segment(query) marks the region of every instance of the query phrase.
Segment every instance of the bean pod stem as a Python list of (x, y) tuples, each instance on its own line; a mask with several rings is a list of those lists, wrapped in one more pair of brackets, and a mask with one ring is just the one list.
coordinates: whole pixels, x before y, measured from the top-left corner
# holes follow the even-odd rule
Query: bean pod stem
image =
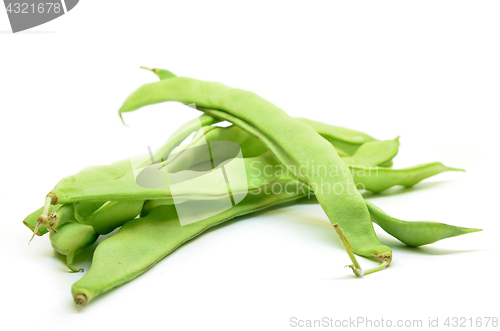
[(46, 197), (45, 200), (44, 208), (42, 214), (38, 217), (36, 225), (34, 231), (33, 229), (33, 234), (29, 241), (29, 243), (31, 242), (35, 235), (38, 231), (39, 227), (43, 224), (44, 225), (48, 228), (52, 228), (56, 225), (58, 220), (57, 215), (56, 213), (51, 213), (50, 210), (50, 206), (56, 202), (57, 200), (54, 195), (53, 195), (49, 193)]
[(384, 269), (389, 266), (391, 260), (391, 256), (389, 255), (381, 257), (377, 257), (381, 264), (373, 268), (367, 270), (363, 270), (361, 266), (357, 260), (355, 255), (350, 245), (341, 228), (336, 224), (332, 224), (344, 248), (347, 253), (353, 264), (344, 266), (351, 268), (354, 274), (359, 277), (373, 273)]

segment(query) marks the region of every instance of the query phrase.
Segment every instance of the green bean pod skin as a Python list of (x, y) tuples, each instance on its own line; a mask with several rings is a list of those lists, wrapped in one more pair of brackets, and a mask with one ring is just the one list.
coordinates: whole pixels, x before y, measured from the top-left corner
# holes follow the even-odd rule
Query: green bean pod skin
[(480, 231), (483, 231), (480, 229), (459, 227), (437, 222), (427, 221), (410, 222), (397, 219), (388, 215), (378, 207), (371, 202), (366, 201), (372, 220), (388, 233), (402, 242), (407, 245), (415, 247), (430, 244), (443, 239)]
[(406, 187), (410, 187), (429, 177), (448, 171), (463, 171), (465, 170), (448, 167), (438, 162), (434, 162), (401, 169), (394, 169), (383, 167), (373, 167), (355, 166), (351, 167), (351, 173), (355, 182), (359, 184), (358, 188), (366, 189), (374, 193), (378, 193), (397, 185)]
[(75, 211), (75, 218), (79, 223), (92, 226), (95, 232), (101, 235), (107, 234), (134, 218), (140, 213), (144, 204), (144, 200), (140, 200), (136, 201), (132, 200), (130, 201), (109, 201), (105, 203), (92, 213), (86, 216), (82, 215), (78, 212), (78, 202)]
[(84, 168), (76, 174), (62, 178), (54, 188), (55, 190), (59, 190), (88, 184), (95, 183), (119, 177), (126, 173), (130, 172), (132, 169), (130, 158), (121, 160), (108, 165), (90, 166)]
[[(380, 261), (391, 261), (392, 253), (389, 247), (380, 244), (373, 228), (369, 213), (362, 197), (357, 190), (351, 175), (342, 173), (335, 177), (316, 172), (308, 166), (309, 162), (319, 165), (337, 165), (341, 170), (349, 171), (331, 144), (314, 131), (311, 126), (290, 117), (278, 107), (250, 92), (231, 88), (218, 83), (200, 81), (183, 77), (177, 77), (155, 83), (147, 84), (141, 87), (129, 96), (119, 111), (120, 115), (125, 112), (133, 111), (147, 105), (168, 101), (174, 101), (201, 106), (201, 110), (212, 115), (207, 109), (223, 112), (239, 119), (239, 123), (232, 122), (245, 130), (250, 127), (254, 128), (252, 134), (256, 133), (278, 160), (285, 166), (306, 167), (305, 174), (298, 171), (294, 174), (298, 179), (318, 188), (324, 183), (333, 187), (340, 185), (343, 189), (342, 193), (315, 191), (318, 200), (331, 222), (338, 225), (343, 230), (352, 249), (356, 254), (369, 257), (374, 257)], [(247, 123), (246, 127), (241, 127), (240, 122)]]
[[(52, 190), (51, 193), (59, 203), (64, 204), (80, 202), (85, 201), (89, 202), (96, 201), (122, 201), (139, 200), (162, 199), (168, 199), (172, 198), (172, 193), (166, 177), (162, 177), (166, 184), (166, 187), (160, 188), (154, 188), (142, 187), (138, 185), (133, 173), (130, 172), (125, 175), (116, 179), (72, 187), (68, 187), (62, 190)], [(216, 187), (212, 185), (200, 185), (189, 180), (184, 187), (182, 192), (177, 191), (177, 197), (181, 198), (184, 197), (191, 199), (211, 199), (215, 200), (227, 195), (227, 187), (225, 183)], [(235, 177), (233, 183), (235, 192), (257, 189), (265, 185), (270, 181), (276, 180), (276, 177), (266, 178), (262, 183), (257, 177), (257, 182), (248, 183), (247, 180), (252, 170), (251, 166), (245, 166), (246, 176)], [(276, 159), (268, 152), (257, 157), (244, 159), (245, 163), (259, 162), (260, 164), (271, 165), (276, 164)], [(223, 166), (227, 169), (233, 166), (237, 167), (238, 163), (233, 163), (229, 162)], [(161, 164), (153, 165), (154, 166), (161, 169)]]
[(55, 251), (67, 257), (67, 265), (71, 272), (79, 272), (84, 270), (82, 269), (77, 269), (73, 267), (73, 261), (75, 256), (84, 249), (93, 245), (96, 241), (99, 235), (95, 232), (91, 226), (81, 224), (73, 220), (60, 225), (58, 232), (50, 230), (49, 236), (51, 244)]
[(301, 121), (309, 125), (324, 138), (339, 149), (343, 151), (348, 155), (353, 155), (361, 145), (368, 142), (376, 141), (376, 139), (362, 132), (337, 126), (329, 125), (324, 123), (311, 120), (304, 118), (297, 118)]

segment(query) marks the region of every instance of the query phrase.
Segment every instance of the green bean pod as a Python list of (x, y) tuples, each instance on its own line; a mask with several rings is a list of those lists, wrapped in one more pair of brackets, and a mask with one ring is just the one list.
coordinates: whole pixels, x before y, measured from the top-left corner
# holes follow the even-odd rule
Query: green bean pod
[[(317, 173), (308, 166), (309, 162), (319, 165), (334, 165), (343, 171), (347, 169), (331, 144), (314, 131), (312, 127), (298, 120), (291, 118), (279, 108), (251, 92), (230, 88), (222, 84), (202, 81), (182, 77), (178, 77), (142, 86), (130, 95), (119, 110), (119, 114), (136, 110), (147, 105), (168, 101), (176, 101), (188, 104), (196, 104), (198, 108), (208, 114), (231, 122), (259, 138), (282, 164), (288, 167), (305, 168), (305, 174), (295, 170), (296, 178), (315, 188), (316, 197), (332, 223), (337, 224), (343, 229), (353, 251), (359, 255), (375, 258), (383, 263), (391, 261), (392, 253), (389, 247), (380, 244), (373, 228), (367, 208), (362, 197), (356, 189), (351, 175), (340, 173), (338, 177), (334, 177)], [(341, 193), (319, 191), (323, 182), (332, 187), (339, 185), (343, 188)], [(219, 116), (219, 112), (230, 116)]]
[[(161, 170), (161, 164), (155, 164), (145, 169), (144, 176), (147, 178), (152, 178), (155, 183), (163, 180), (165, 184), (164, 187), (155, 188), (139, 186), (133, 173), (129, 173), (117, 179), (65, 188), (64, 190), (52, 190), (50, 193), (58, 203), (63, 204), (86, 201), (123, 201), (138, 200), (167, 199), (172, 198), (172, 193), (171, 188), (166, 177)], [(205, 185), (197, 181), (187, 181), (181, 190), (176, 191), (176, 196), (192, 199), (218, 199), (227, 195), (227, 186), (223, 183), (219, 183), (216, 187), (213, 181)], [(251, 172), (253, 167), (245, 166), (246, 176), (236, 177), (232, 183), (232, 187), (235, 193), (256, 189), (265, 185), (270, 181), (274, 181), (277, 177), (273, 175), (268, 179), (263, 179), (265, 183), (259, 178), (249, 186), (247, 182), (247, 178), (252, 176)], [(268, 152), (258, 157), (243, 159), (246, 165), (255, 162), (259, 164), (272, 165), (278, 161)], [(239, 167), (237, 160), (233, 160), (227, 163), (218, 166), (223, 167), (229, 172), (235, 167)], [(193, 171), (185, 170), (186, 174)]]
[[(352, 156), (357, 150), (360, 147), (365, 143), (375, 141), (376, 139), (362, 132), (346, 128), (323, 123), (304, 118), (296, 118), (299, 120), (309, 125), (324, 138), (332, 144), (336, 148), (337, 152), (340, 156)], [(152, 69), (144, 67), (140, 67), (152, 71), (158, 76), (160, 80), (164, 80), (176, 77), (178, 77), (166, 69)]]
[(135, 218), (141, 211), (144, 204), (143, 200), (137, 201), (134, 200), (130, 201), (108, 201), (90, 214), (85, 215), (78, 211), (80, 203), (77, 203), (75, 207), (75, 218), (79, 223), (92, 226), (95, 232), (101, 235), (108, 234), (128, 221)]
[(448, 167), (438, 162), (434, 162), (401, 169), (394, 169), (383, 167), (371, 167), (359, 166), (351, 167), (351, 173), (354, 179), (357, 184), (358, 188), (368, 190), (374, 193), (378, 193), (397, 185), (406, 187), (410, 187), (429, 177), (448, 171), (465, 171), (462, 169)]
[(180, 225), (174, 205), (163, 205), (150, 212), (148, 216), (132, 220), (124, 224), (118, 233), (100, 243), (95, 251), (92, 265), (88, 272), (72, 286), (72, 294), (77, 305), (85, 305), (96, 296), (133, 279), (150, 268), (181, 245), (200, 234), (209, 228), (232, 218), (259, 210), (275, 204), (275, 201), (285, 202), (299, 198), (295, 193), (290, 194), (288, 199), (283, 195), (263, 195), (249, 195), (238, 205), (217, 215), (201, 221), (183, 226)]
[(407, 245), (415, 247), (429, 244), (443, 239), (480, 231), (483, 231), (480, 229), (459, 227), (437, 222), (427, 221), (410, 222), (401, 220), (391, 217), (371, 202), (366, 201), (372, 220), (388, 233), (402, 242)]
[(74, 257), (86, 248), (92, 246), (96, 241), (99, 235), (95, 232), (91, 226), (81, 224), (73, 220), (59, 226), (58, 232), (52, 231), (51, 229), (49, 236), (51, 244), (55, 251), (67, 257), (67, 265), (71, 272), (76, 272), (83, 271), (83, 269), (78, 269), (74, 268), (73, 263)]
[[(77, 305), (85, 305), (96, 296), (133, 279), (149, 269), (180, 246), (212, 227), (239, 216), (265, 209), (275, 205), (295, 200), (312, 194), (304, 186), (293, 179), (280, 178), (275, 184), (283, 186), (278, 195), (263, 191), (258, 194), (250, 194), (236, 206), (217, 215), (192, 224), (181, 226), (177, 217), (175, 206), (164, 200), (148, 201), (144, 207), (141, 218), (127, 222), (114, 236), (105, 240), (99, 244), (94, 254), (93, 263), (88, 273), (72, 286), (72, 294)], [(372, 219), (389, 233), (405, 243), (418, 243), (423, 244), (423, 240), (439, 240), (461, 234), (479, 231), (478, 229), (459, 228), (434, 222), (406, 222), (392, 218), (378, 209), (372, 202), (365, 201), (370, 211)], [(404, 232), (409, 228), (413, 229), (409, 235)]]

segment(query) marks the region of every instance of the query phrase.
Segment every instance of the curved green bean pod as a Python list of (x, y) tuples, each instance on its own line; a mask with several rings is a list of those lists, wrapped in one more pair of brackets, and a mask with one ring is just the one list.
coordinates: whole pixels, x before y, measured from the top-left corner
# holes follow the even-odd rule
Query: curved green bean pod
[(98, 235), (91, 226), (81, 224), (73, 220), (60, 225), (57, 232), (51, 230), (49, 236), (51, 244), (55, 251), (67, 257), (67, 265), (71, 272), (76, 272), (83, 271), (83, 269), (77, 269), (73, 267), (73, 260), (76, 255), (86, 248), (91, 246), (96, 242)]
[[(263, 195), (258, 196), (249, 195), (236, 208), (232, 208), (202, 221), (182, 226), (179, 223), (174, 205), (167, 205), (156, 208), (147, 216), (132, 220), (124, 224), (118, 233), (100, 243), (96, 249), (91, 267), (87, 273), (72, 286), (72, 294), (77, 305), (85, 305), (96, 296), (133, 279), (150, 268), (181, 245), (200, 234), (209, 228), (232, 218), (262, 209), (274, 204), (276, 200), (283, 202), (287, 201), (283, 195)], [(290, 195), (290, 200), (296, 199), (298, 195), (294, 193)]]
[[(134, 174), (130, 172), (123, 176), (116, 179), (72, 187), (65, 188), (64, 190), (52, 190), (50, 193), (58, 203), (63, 204), (86, 201), (124, 201), (137, 200), (166, 199), (172, 197), (171, 187), (168, 184), (166, 177), (160, 172), (161, 177), (155, 177), (165, 181), (165, 187), (157, 188), (142, 187), (137, 184)], [(191, 181), (187, 181), (180, 191), (175, 192), (177, 197), (186, 197), (194, 199), (216, 199), (228, 195), (226, 186), (223, 182), (218, 186), (208, 185), (200, 186), (199, 182)], [(231, 186), (234, 187), (233, 191), (240, 192), (256, 189), (265, 185), (270, 181), (276, 180), (277, 176), (272, 175), (263, 183), (259, 178), (249, 186), (247, 182), (247, 178), (252, 176), (252, 169), (249, 165), (245, 166), (246, 176), (235, 178)], [(258, 162), (258, 164), (273, 165), (278, 161), (268, 152), (258, 157), (243, 159), (244, 164), (250, 164), (253, 162)], [(155, 176), (157, 169), (160, 165), (156, 164), (144, 169), (153, 173), (151, 177)], [(218, 166), (230, 169), (234, 166), (238, 166), (238, 163), (231, 161)], [(194, 172), (186, 169), (186, 173)], [(147, 171), (144, 176), (148, 175)]]
[(365, 167), (361, 166), (351, 167), (351, 173), (355, 181), (360, 189), (365, 189), (375, 193), (378, 193), (397, 185), (406, 187), (410, 187), (425, 179), (443, 172), (450, 171), (465, 171), (462, 169), (448, 167), (438, 162), (434, 162), (401, 169), (394, 169), (382, 167)]
[[(376, 141), (376, 139), (362, 132), (342, 127), (331, 125), (325, 123), (319, 122), (304, 118), (296, 118), (299, 120), (309, 125), (324, 138), (330, 142), (336, 149), (340, 156), (352, 156), (360, 146), (367, 142)], [(178, 77), (169, 71), (164, 69), (152, 69), (144, 67), (140, 67), (152, 71), (158, 76), (160, 80), (164, 80), (176, 77)]]
[(388, 233), (402, 242), (407, 245), (416, 247), (433, 243), (442, 239), (448, 238), (470, 233), (481, 231), (481, 229), (459, 227), (437, 222), (427, 221), (410, 222), (397, 219), (388, 215), (375, 205), (372, 202), (366, 201), (372, 220)]
[[(205, 127), (197, 133), (190, 144), (186, 146), (179, 146), (179, 149), (182, 151), (188, 148), (211, 141), (230, 141), (238, 144), (241, 149), (243, 157), (253, 157), (258, 156), (268, 151), (267, 147), (258, 139), (235, 125), (227, 127)], [(389, 163), (397, 154), (399, 147), (399, 139), (384, 141), (375, 140), (362, 144), (352, 156), (342, 156), (342, 160), (349, 166), (376, 166)], [(181, 170), (182, 166), (176, 168)]]
[[(309, 162), (319, 165), (336, 165), (342, 170), (348, 170), (347, 166), (342, 162), (332, 145), (315, 132), (313, 128), (302, 122), (291, 118), (279, 108), (253, 93), (228, 87), (218, 83), (207, 82), (181, 77), (177, 77), (155, 83), (144, 85), (130, 95), (119, 110), (119, 114), (135, 110), (147, 105), (168, 101), (174, 101), (201, 106), (201, 110), (211, 115), (215, 109), (227, 116), (223, 119), (235, 118), (239, 121), (229, 120), (234, 124), (255, 135), (264, 143), (281, 163), (288, 167), (306, 167), (305, 174), (294, 170), (294, 177), (315, 187), (316, 197), (332, 223), (337, 224), (342, 228), (354, 252), (361, 256), (373, 257), (386, 264), (392, 259), (392, 253), (389, 247), (380, 244), (373, 228), (367, 208), (362, 197), (356, 189), (351, 174), (340, 174), (337, 178), (318, 173), (308, 167)], [(342, 192), (324, 192), (317, 189), (325, 182), (332, 187), (338, 185), (342, 187)]]
[[(77, 305), (85, 305), (96, 296), (133, 279), (149, 269), (180, 246), (212, 227), (236, 217), (268, 208), (275, 205), (304, 197), (311, 193), (295, 180), (281, 178), (274, 184), (283, 186), (279, 194), (271, 194), (267, 192), (261, 192), (256, 195), (249, 195), (238, 205), (217, 215), (189, 225), (181, 226), (177, 217), (175, 206), (166, 204), (166, 200), (154, 200), (146, 203), (141, 218), (126, 222), (116, 235), (100, 243), (95, 252), (92, 266), (86, 275), (72, 286), (72, 294)], [(405, 243), (427, 243), (457, 235), (457, 230), (461, 234), (480, 231), (476, 229), (460, 228), (433, 222), (406, 222), (395, 219), (382, 212), (371, 202), (365, 201), (370, 210), (372, 218), (389, 233)], [(412, 229), (411, 235), (406, 234), (404, 230)]]
[(95, 232), (101, 235), (107, 234), (111, 232), (115, 229), (123, 225), (124, 223), (133, 219), (140, 213), (144, 204), (144, 200), (132, 201), (109, 201), (105, 203), (89, 215), (83, 215), (79, 213), (79, 209), (78, 207), (80, 203), (77, 203), (75, 209), (75, 218), (79, 223), (92, 226)]

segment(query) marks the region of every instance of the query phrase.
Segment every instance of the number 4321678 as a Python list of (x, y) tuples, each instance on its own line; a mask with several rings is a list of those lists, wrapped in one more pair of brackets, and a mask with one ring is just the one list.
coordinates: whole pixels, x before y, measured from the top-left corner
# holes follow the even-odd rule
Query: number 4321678
[(22, 14), (23, 13), (37, 13), (41, 14), (46, 13), (60, 13), (62, 9), (60, 3), (40, 3), (36, 4), (32, 3), (31, 4), (25, 3), (9, 3), (6, 9), (8, 13)]

